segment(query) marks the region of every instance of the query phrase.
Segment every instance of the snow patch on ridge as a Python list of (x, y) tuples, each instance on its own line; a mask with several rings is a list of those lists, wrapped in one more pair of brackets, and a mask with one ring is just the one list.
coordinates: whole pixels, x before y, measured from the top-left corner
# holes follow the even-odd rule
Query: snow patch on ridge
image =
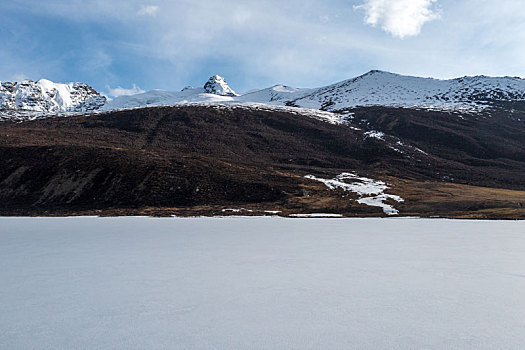
[(321, 182), (325, 184), (330, 190), (342, 189), (344, 191), (349, 191), (358, 194), (361, 198), (357, 200), (358, 203), (382, 208), (384, 213), (388, 215), (395, 215), (399, 214), (399, 211), (385, 202), (389, 200), (393, 200), (399, 203), (404, 201), (404, 199), (397, 195), (385, 194), (384, 191), (390, 187), (385, 182), (364, 177), (359, 177), (357, 174), (345, 172), (332, 179), (325, 179), (316, 177), (312, 175), (306, 175), (305, 178)]
[[(209, 107), (226, 110), (227, 109), (236, 109), (255, 110), (279, 112), (301, 115), (309, 117), (333, 124), (346, 124), (348, 116), (336, 113), (313, 109), (285, 106), (275, 105), (271, 105), (260, 103), (243, 103), (235, 102), (226, 98), (227, 99), (211, 99), (207, 102), (195, 102), (187, 101), (179, 102), (167, 105), (163, 104), (156, 104), (153, 98), (150, 105), (149, 103), (147, 107), (158, 106), (183, 107), (188, 106), (194, 106)], [(120, 110), (118, 111), (145, 108), (140, 106), (135, 106), (135, 103), (129, 103), (130, 107), (114, 109), (110, 110)], [(359, 128), (353, 127), (351, 128), (355, 130), (360, 130)], [(109, 112), (107, 110), (99, 112)]]
[[(170, 104), (159, 104), (159, 99), (162, 99), (162, 94), (158, 95), (149, 95), (150, 99), (147, 106), (141, 106), (136, 104), (133, 98), (127, 99), (126, 107), (118, 108), (105, 109), (89, 112), (95, 114), (106, 113), (112, 111), (119, 111), (139, 109), (149, 107), (159, 107), (163, 106), (172, 107), (198, 106), (205, 107), (210, 107), (223, 110), (232, 109), (259, 110), (264, 111), (289, 113), (308, 117), (332, 124), (347, 124), (347, 116), (335, 113), (313, 109), (264, 104), (260, 103), (237, 103), (227, 99), (217, 99), (213, 98), (208, 102), (192, 102), (186, 101)], [(33, 120), (49, 118), (49, 114), (43, 112), (31, 111), (9, 111), (3, 111), (0, 115), (0, 121), (15, 121), (20, 122), (28, 120)], [(60, 112), (52, 115), (59, 117), (67, 117), (85, 114), (81, 112)], [(351, 126), (349, 127), (355, 130), (360, 130), (359, 128)], [(123, 96), (124, 99), (132, 96)]]
[(280, 112), (306, 116), (333, 124), (345, 124), (345, 116), (330, 112), (313, 109), (274, 105), (270, 105), (259, 103), (210, 103), (208, 104), (198, 103), (190, 105), (212, 106), (219, 109), (232, 109), (236, 108), (250, 110), (256, 110)]

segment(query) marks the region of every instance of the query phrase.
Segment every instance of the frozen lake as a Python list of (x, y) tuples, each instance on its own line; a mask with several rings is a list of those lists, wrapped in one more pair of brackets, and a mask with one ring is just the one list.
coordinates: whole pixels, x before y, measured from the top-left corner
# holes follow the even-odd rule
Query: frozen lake
[(0, 349), (424, 349), (525, 349), (525, 222), (398, 219), (312, 219), (244, 218), (155, 219), (149, 218), (0, 218)]

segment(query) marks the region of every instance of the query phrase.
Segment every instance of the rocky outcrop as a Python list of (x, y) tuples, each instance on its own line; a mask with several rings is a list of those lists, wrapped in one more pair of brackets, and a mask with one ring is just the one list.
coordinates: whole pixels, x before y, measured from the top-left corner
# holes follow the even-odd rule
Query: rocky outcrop
[(69, 83), (65, 84), (55, 83), (45, 79), (42, 79), (36, 82), (30, 80), (26, 80), (21, 82), (0, 82), (0, 110), (8, 110), (41, 112), (46, 113), (69, 112), (86, 112), (96, 110), (103, 106), (106, 102), (106, 98), (102, 96), (94, 89), (90, 86), (84, 83)]

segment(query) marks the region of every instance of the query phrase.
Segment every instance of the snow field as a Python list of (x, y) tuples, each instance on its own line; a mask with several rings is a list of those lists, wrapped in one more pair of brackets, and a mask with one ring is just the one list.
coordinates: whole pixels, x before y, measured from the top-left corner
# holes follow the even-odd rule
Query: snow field
[(0, 218), (0, 345), (2, 349), (402, 349), (523, 349), (525, 322), (525, 227), (523, 222), (402, 219), (348, 219), (212, 218), (176, 219), (123, 218)]

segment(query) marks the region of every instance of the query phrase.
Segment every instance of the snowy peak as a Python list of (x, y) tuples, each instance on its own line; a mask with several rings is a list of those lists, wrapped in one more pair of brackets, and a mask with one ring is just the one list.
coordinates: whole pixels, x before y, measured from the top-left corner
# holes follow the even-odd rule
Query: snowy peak
[(475, 76), (448, 80), (407, 76), (381, 71), (374, 70), (358, 77), (313, 90), (308, 94), (289, 102), (302, 107), (331, 110), (337, 110), (359, 106), (371, 106), (375, 105), (443, 109), (476, 109), (488, 107), (495, 105), (500, 101), (525, 101), (525, 80), (520, 78)]
[(203, 88), (194, 88), (190, 86), (186, 86), (182, 90), (177, 92), (160, 90), (153, 90), (138, 94), (126, 96), (121, 96), (107, 102), (101, 109), (104, 110), (110, 110), (158, 106), (166, 106), (190, 103), (223, 103), (234, 102), (239, 96), (234, 90), (230, 88), (223, 77), (216, 75), (209, 78)]
[(218, 75), (213, 75), (215, 76), (210, 77), (204, 86), (204, 89), (206, 93), (214, 94), (224, 96), (239, 96), (234, 90), (230, 88), (224, 78)]
[(68, 84), (55, 83), (46, 79), (42, 79), (36, 82), (30, 80), (26, 80), (21, 82), (0, 82), (0, 110), (16, 110), (42, 112), (81, 112), (92, 111), (98, 109), (106, 103), (106, 98), (102, 96), (89, 85), (82, 83), (66, 83)]

